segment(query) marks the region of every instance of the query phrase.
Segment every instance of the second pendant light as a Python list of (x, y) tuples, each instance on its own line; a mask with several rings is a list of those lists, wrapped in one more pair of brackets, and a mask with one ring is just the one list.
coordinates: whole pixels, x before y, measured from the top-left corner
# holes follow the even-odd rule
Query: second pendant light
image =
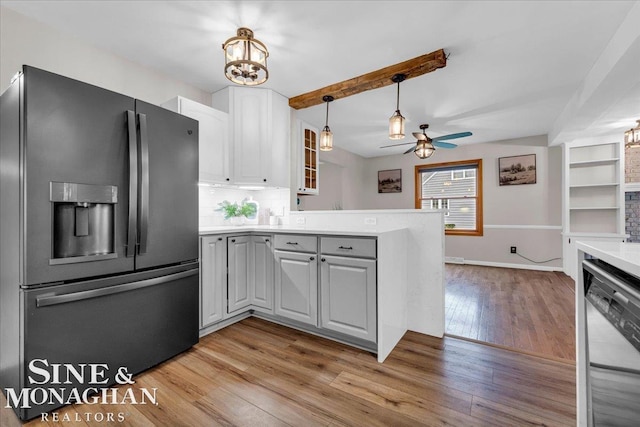
[(406, 74), (396, 74), (392, 77), (392, 81), (397, 84), (397, 101), (396, 110), (389, 120), (389, 139), (396, 140), (404, 138), (405, 134), (404, 132), (405, 126), (405, 119), (400, 112), (399, 105), (400, 83), (406, 79)]
[(328, 125), (329, 103), (333, 101), (335, 97), (328, 95), (323, 96), (323, 100), (326, 104), (326, 119), (325, 126), (320, 134), (320, 142), (319, 147), (321, 151), (331, 151), (333, 147), (333, 135)]

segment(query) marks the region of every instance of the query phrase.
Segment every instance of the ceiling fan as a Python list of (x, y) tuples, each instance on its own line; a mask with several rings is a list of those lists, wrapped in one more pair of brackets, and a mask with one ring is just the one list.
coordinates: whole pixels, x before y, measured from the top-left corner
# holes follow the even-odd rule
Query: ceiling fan
[(415, 145), (402, 154), (406, 154), (413, 151), (419, 157), (423, 159), (431, 156), (435, 150), (435, 147), (442, 148), (454, 148), (458, 146), (456, 144), (442, 141), (471, 136), (472, 132), (463, 132), (446, 135), (438, 137), (432, 139), (427, 136), (425, 131), (429, 128), (429, 124), (423, 124), (419, 126), (423, 133), (417, 132), (412, 132), (413, 136), (417, 139), (415, 142), (410, 142), (390, 145), (379, 147), (382, 148), (386, 148), (411, 144)]

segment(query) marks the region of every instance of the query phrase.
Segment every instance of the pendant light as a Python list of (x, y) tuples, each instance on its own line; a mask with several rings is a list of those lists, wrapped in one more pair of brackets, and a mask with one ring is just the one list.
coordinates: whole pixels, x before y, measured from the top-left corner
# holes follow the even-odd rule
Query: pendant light
[(325, 126), (320, 134), (320, 138), (319, 147), (321, 151), (331, 151), (333, 147), (333, 135), (328, 125), (329, 103), (333, 101), (335, 97), (328, 95), (323, 96), (323, 100), (326, 104), (326, 119)]
[(398, 140), (404, 138), (405, 119), (400, 112), (399, 107), (400, 83), (406, 79), (406, 74), (396, 74), (392, 77), (392, 81), (397, 84), (397, 101), (396, 110), (389, 120), (389, 138), (393, 140)]
[(268, 79), (267, 58), (269, 54), (265, 45), (253, 36), (253, 31), (247, 28), (242, 27), (237, 30), (237, 36), (229, 39), (224, 43), (222, 47), (225, 53), (225, 76), (231, 81), (238, 84), (250, 86), (262, 84)]
[(640, 120), (637, 120), (637, 126), (626, 131), (625, 132), (624, 137), (625, 147), (632, 148), (640, 148)]

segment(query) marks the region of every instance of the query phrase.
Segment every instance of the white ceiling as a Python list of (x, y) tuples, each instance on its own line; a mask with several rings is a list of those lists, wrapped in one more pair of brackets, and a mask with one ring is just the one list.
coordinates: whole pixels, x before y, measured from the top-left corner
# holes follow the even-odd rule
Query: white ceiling
[[(241, 26), (249, 27), (269, 49), (269, 80), (262, 87), (272, 88), (288, 98), (443, 48), (450, 55), (446, 68), (401, 83), (400, 109), (407, 120), (407, 135), (423, 123), (430, 123), (430, 137), (464, 131), (474, 132), (472, 136), (454, 141), (460, 145), (549, 134), (553, 144), (582, 133), (599, 134), (630, 128), (640, 116), (640, 55), (640, 38), (636, 17), (640, 12), (638, 1), (212, 1), (2, 1), (2, 5), (129, 59), (212, 93), (230, 84), (224, 76), (221, 44)], [(392, 142), (387, 138), (388, 118), (395, 109), (396, 89), (394, 85), (332, 102), (328, 119), (337, 146), (366, 157), (402, 153), (407, 147), (379, 149)], [(321, 105), (298, 111), (300, 117), (320, 127), (324, 125), (326, 107)]]

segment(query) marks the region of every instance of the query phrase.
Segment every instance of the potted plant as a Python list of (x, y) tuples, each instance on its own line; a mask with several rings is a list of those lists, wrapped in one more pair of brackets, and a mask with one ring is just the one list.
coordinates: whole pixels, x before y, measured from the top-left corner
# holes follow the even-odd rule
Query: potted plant
[(255, 204), (247, 203), (247, 199), (244, 199), (239, 205), (237, 202), (231, 203), (226, 200), (218, 204), (219, 208), (215, 210), (222, 212), (225, 220), (229, 220), (232, 225), (243, 225), (245, 219), (256, 214), (256, 208)]

